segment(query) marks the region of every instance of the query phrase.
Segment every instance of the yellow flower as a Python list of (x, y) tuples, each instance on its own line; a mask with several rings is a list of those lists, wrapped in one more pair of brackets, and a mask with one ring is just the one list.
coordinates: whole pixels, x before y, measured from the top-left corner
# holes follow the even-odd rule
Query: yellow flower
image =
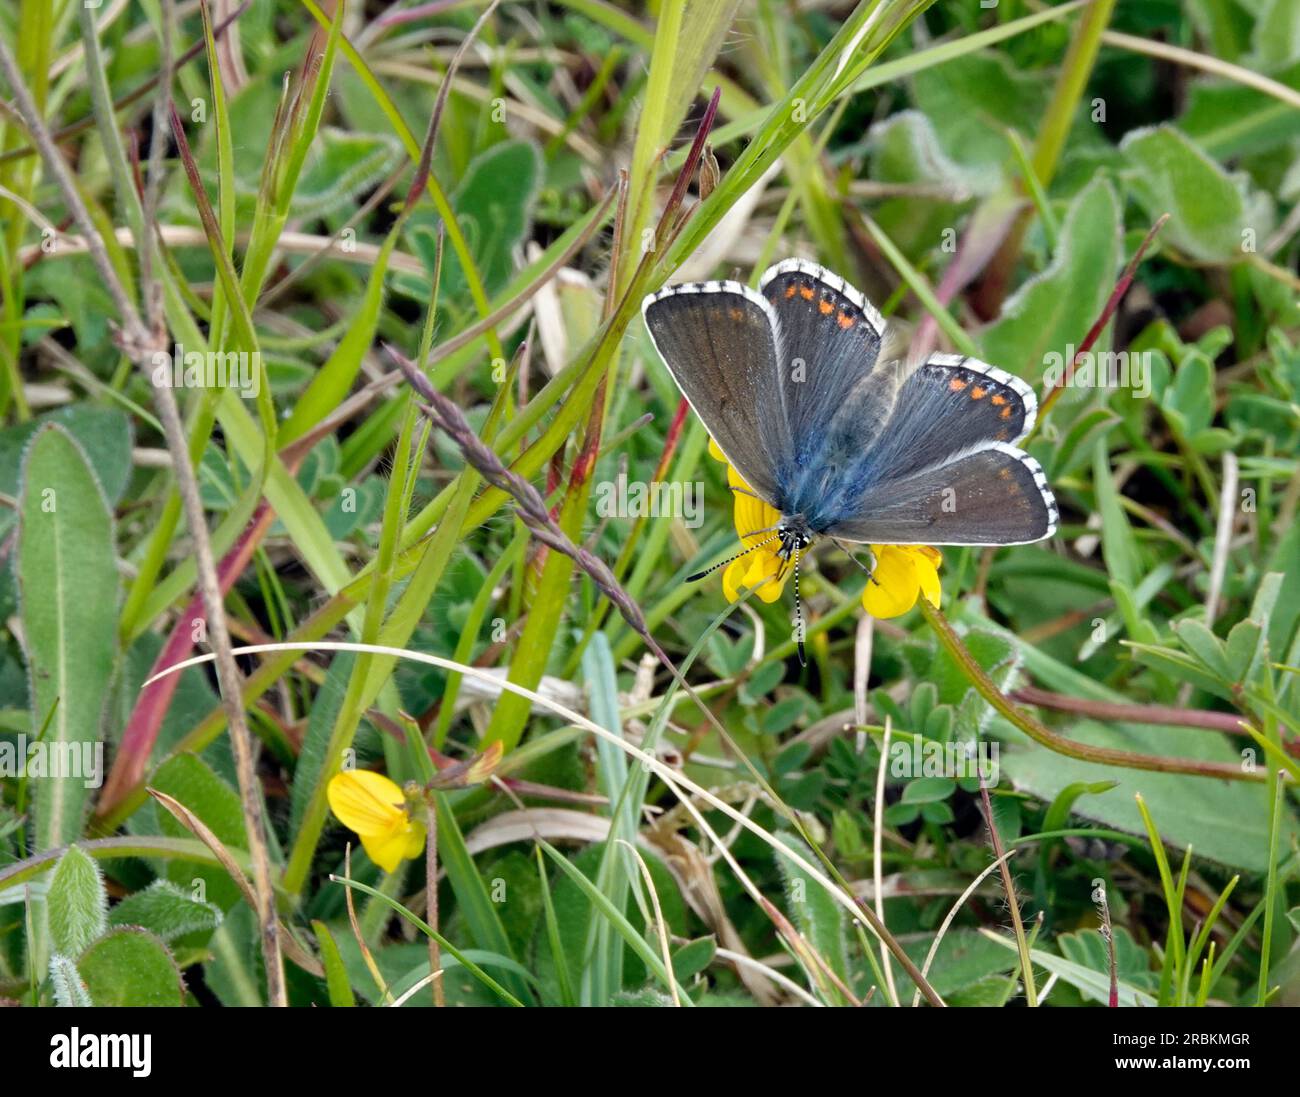
[[(779, 599), (791, 571), (776, 553), (780, 545), (771, 532), (757, 533), (753, 531), (772, 530), (781, 520), (780, 513), (753, 494), (733, 466), (728, 461), (728, 483), (745, 490), (734, 492), (734, 519), (737, 532), (745, 545), (753, 550), (733, 561), (723, 573), (724, 592), (729, 600), (735, 602), (742, 587), (755, 588), (758, 596), (768, 603)], [(932, 605), (938, 605), (941, 591), (938, 572), (943, 556), (934, 547), (918, 545), (873, 545), (868, 546), (875, 559), (872, 579), (868, 581), (861, 600), (866, 611), (878, 618), (897, 617), (911, 610), (922, 593)], [(726, 456), (711, 438), (708, 451), (717, 460), (726, 462)]]
[(411, 819), (403, 790), (387, 776), (368, 770), (344, 770), (334, 776), (327, 787), (327, 796), (331, 809), (343, 824), (358, 834), (367, 853), (373, 862), (387, 872), (394, 872), (402, 859), (417, 857), (423, 848), (426, 833), (423, 821)]
[[(723, 572), (724, 592), (729, 601), (736, 601), (742, 588), (757, 588), (755, 592), (763, 601), (771, 603), (780, 597), (790, 570), (776, 553), (781, 543), (775, 538), (775, 528), (781, 518), (780, 513), (753, 494), (747, 494), (751, 490), (733, 466), (728, 463), (728, 483), (734, 488), (743, 489), (734, 492), (734, 519), (736, 530), (745, 546), (753, 550), (731, 562)], [(711, 438), (708, 450), (715, 459), (725, 462), (726, 457)]]
[(933, 605), (938, 606), (941, 589), (937, 570), (943, 557), (938, 550), (928, 546), (914, 545), (870, 545), (875, 561), (872, 577), (863, 592), (862, 603), (867, 612), (878, 618), (896, 617), (905, 613), (915, 605), (920, 594)]

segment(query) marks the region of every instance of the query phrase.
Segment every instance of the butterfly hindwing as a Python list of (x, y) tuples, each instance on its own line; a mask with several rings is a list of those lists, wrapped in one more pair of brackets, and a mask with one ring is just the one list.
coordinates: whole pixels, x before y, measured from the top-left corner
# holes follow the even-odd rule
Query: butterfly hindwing
[(903, 478), (882, 480), (866, 491), (853, 512), (824, 531), (830, 536), (856, 542), (887, 544), (967, 545), (1006, 545), (1031, 543), (1053, 535), (1058, 521), (1057, 507), (1040, 466), (1032, 457), (1011, 445), (998, 442), (939, 465), (933, 465)]

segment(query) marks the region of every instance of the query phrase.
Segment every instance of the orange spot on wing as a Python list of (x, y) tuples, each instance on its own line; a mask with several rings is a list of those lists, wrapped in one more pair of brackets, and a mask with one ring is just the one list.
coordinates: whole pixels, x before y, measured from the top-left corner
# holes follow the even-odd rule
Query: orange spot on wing
[(812, 300), (815, 294), (813, 288), (808, 286), (801, 287), (799, 291), (801, 296), (806, 300)]
[(731, 319), (739, 321), (743, 320), (744, 316), (743, 310), (739, 308), (733, 308), (729, 310)]
[(789, 285), (785, 293), (786, 299), (793, 298), (796, 292), (797, 288), (793, 283)]
[(1000, 419), (1006, 420), (1010, 418), (1012, 414), (1012, 408), (1009, 406), (1004, 408), (1000, 414)]
[(1005, 467), (999, 470), (998, 475), (1000, 479), (1007, 480), (1011, 480), (1011, 473), (1009, 468)]
[(994, 394), (991, 398), (992, 405), (1001, 406), (1007, 403), (1006, 399), (1003, 395)]
[(854, 326), (854, 321), (851, 315), (844, 312), (840, 312), (837, 318), (837, 322), (842, 329), (847, 330)]
[(970, 397), (975, 400), (980, 400), (986, 395), (987, 389), (977, 385), (971, 388)]
[(819, 304), (819, 309), (822, 314), (829, 315), (834, 309), (834, 307), (830, 301), (823, 299)]
[(955, 376), (950, 380), (949, 385), (950, 389), (955, 392), (959, 392), (963, 390), (967, 387), (968, 382), (959, 377)]

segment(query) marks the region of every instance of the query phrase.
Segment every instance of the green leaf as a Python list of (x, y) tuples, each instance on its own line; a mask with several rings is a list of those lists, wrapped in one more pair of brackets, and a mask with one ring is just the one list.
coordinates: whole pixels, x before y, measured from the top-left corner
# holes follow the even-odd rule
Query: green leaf
[(1120, 782), (1114, 781), (1104, 781), (1093, 783), (1077, 782), (1066, 787), (1054, 799), (1044, 817), (1043, 832), (1049, 832), (1064, 829), (1073, 804), (1081, 795), (1099, 795), (1115, 787)]
[(1093, 483), (1101, 519), (1103, 555), (1110, 577), (1131, 590), (1139, 578), (1139, 551), (1127, 516), (1120, 503), (1120, 495), (1114, 483), (1108, 454), (1103, 440), (1098, 440), (1094, 453)]
[(191, 932), (214, 931), (224, 919), (220, 908), (211, 903), (193, 898), (191, 894), (167, 880), (156, 880), (147, 888), (129, 896), (113, 907), (108, 921), (114, 926), (136, 926), (150, 931), (166, 943)]
[[(1072, 805), (1072, 814), (1138, 836), (1146, 831), (1132, 794), (1141, 793), (1168, 844), (1181, 849), (1193, 844), (1197, 856), (1251, 872), (1266, 871), (1271, 805), (1264, 784), (1220, 781), (1183, 775), (1123, 769), (1077, 760), (1025, 742), (1023, 735), (1004, 720), (995, 717), (989, 731), (1003, 741), (999, 760), (1002, 773), (1017, 789), (1049, 802), (1073, 783), (1119, 782), (1114, 791), (1082, 798)], [(1232, 763), (1243, 762), (1237, 742), (1196, 729), (1080, 719), (1059, 726), (1062, 735), (1088, 744), (1173, 757)], [(1029, 644), (1020, 644), (1026, 671), (1040, 687), (1082, 698), (1122, 704), (1133, 700)], [(1287, 844), (1297, 832), (1295, 816), (1289, 808), (1283, 812), (1282, 841)], [(962, 614), (986, 627), (996, 627), (967, 609)]]
[(47, 423), (34, 434), (23, 463), (17, 570), (29, 672), (33, 740), (52, 712), (44, 746), (50, 763), (43, 775), (28, 771), (34, 785), (34, 846), (39, 851), (67, 844), (79, 837), (87, 793), (103, 761), (102, 717), (117, 650), (116, 630), (119, 586), (111, 511), (82, 448), (65, 428)]
[(1191, 440), (1209, 427), (1214, 414), (1214, 367), (1207, 355), (1191, 349), (1180, 361), (1170, 384), (1161, 396), (1161, 408), (1184, 440)]
[(1236, 702), (1233, 692), (1233, 684), (1228, 682), (1220, 675), (1206, 670), (1203, 663), (1195, 657), (1179, 649), (1156, 644), (1129, 642), (1127, 646), (1131, 649), (1135, 661), (1154, 668), (1179, 681), (1186, 682), (1230, 702)]
[(945, 800), (955, 791), (955, 782), (948, 777), (918, 777), (908, 783), (903, 790), (902, 802), (910, 804), (923, 804)]
[(1080, 416), (1074, 421), (1050, 454), (1049, 481), (1055, 481), (1079, 469), (1086, 463), (1097, 445), (1104, 445), (1104, 440), (1115, 425), (1121, 421), (1115, 414), (1104, 408), (1095, 408)]
[(56, 1004), (60, 1007), (88, 1007), (94, 1004), (74, 962), (65, 955), (56, 954), (51, 956), (49, 967), (49, 978), (54, 991)]
[[(354, 652), (339, 652), (334, 655), (324, 681), (318, 690), (310, 712), (292, 784), (289, 834), (297, 835), (304, 813), (314, 791), (321, 779), (321, 769), (324, 764), (328, 741), (346, 694), (347, 685), (357, 657)], [(360, 745), (354, 740), (358, 762), (363, 758)]]
[[(1159, 973), (1151, 968), (1151, 958), (1124, 926), (1113, 927), (1117, 974), (1119, 981), (1141, 991), (1155, 991), (1159, 984)], [(1080, 966), (1099, 973), (1109, 980), (1109, 952), (1105, 940), (1098, 930), (1084, 930), (1061, 934), (1055, 939), (1065, 958)], [(1108, 993), (1098, 998), (1090, 984), (1079, 988), (1087, 998), (1104, 1003), (1108, 1000)]]
[(1278, 600), (1270, 616), (1268, 626), (1268, 639), (1270, 650), (1276, 653), (1286, 652), (1300, 613), (1300, 567), (1295, 566), (1295, 561), (1300, 559), (1300, 522), (1293, 522), (1290, 528), (1278, 539), (1267, 565), (1268, 572), (1282, 573), (1283, 579), (1278, 594)]
[[(67, 430), (81, 447), (100, 481), (109, 504), (116, 503), (122, 496), (132, 471), (131, 456), (132, 441), (131, 418), (119, 409), (78, 403), (44, 414), (26, 422), (0, 429), (0, 492), (16, 497), (20, 490), (19, 472), (23, 450), (36, 432), (45, 424), (55, 423)], [(0, 510), (0, 518), (7, 514), (8, 510)]]
[[(1189, 89), (1186, 109), (1176, 122), (1180, 129), (1207, 153), (1218, 160), (1235, 159), (1244, 155), (1256, 156), (1279, 151), (1300, 135), (1300, 113), (1293, 106), (1265, 93), (1232, 81), (1194, 81)], [(1300, 90), (1300, 63), (1293, 63), (1272, 74), (1272, 78), (1289, 87)], [(1283, 4), (1299, 10), (1290, 0), (1279, 0)]]
[[(811, 877), (788, 857), (778, 854), (775, 858), (786, 886), (787, 909), (794, 923), (809, 943), (837, 975), (847, 983), (849, 979), (844, 910), (821, 883)], [(788, 848), (810, 860), (814, 857), (803, 841), (783, 831), (775, 836)]]
[(326, 972), (327, 989), (331, 1007), (354, 1007), (356, 1002), (338, 946), (325, 923), (313, 919), (312, 926), (320, 948), (321, 960)]
[(991, 51), (952, 59), (946, 63), (917, 73), (913, 80), (915, 103), (934, 127), (941, 148), (950, 161), (965, 166), (964, 179), (976, 193), (991, 194), (1004, 179), (1012, 157), (1004, 127), (1018, 119), (1040, 117), (1046, 105), (1050, 87), (1036, 75), (1019, 69), (1001, 53)]
[(1300, 54), (1300, 7), (1290, 0), (1263, 0), (1262, 4), (1258, 5), (1258, 15), (1252, 33), (1252, 45), (1256, 61), (1264, 68), (1296, 59)]
[[(1076, 988), (1087, 997), (1097, 1001), (1109, 1001), (1109, 976), (1077, 962), (1050, 954), (1040, 949), (1030, 949), (1030, 955), (1034, 965), (1060, 977), (1062, 981)], [(1154, 1007), (1157, 1003), (1152, 995), (1121, 980), (1118, 987), (1118, 1002), (1121, 1007), (1143, 1006)], [(1017, 947), (1015, 942), (989, 930), (982, 930), (983, 935), (1005, 949), (1014, 951)]]
[(312, 164), (302, 175), (292, 197), (289, 216), (313, 221), (341, 211), (352, 212), (358, 197), (379, 184), (396, 166), (404, 154), (399, 141), (386, 134), (357, 133), (324, 126), (317, 135)]
[(1263, 649), (1264, 630), (1259, 623), (1253, 620), (1242, 620), (1235, 625), (1229, 633), (1225, 649), (1225, 656), (1228, 668), (1230, 681), (1241, 683), (1249, 681), (1253, 676)]
[[(531, 221), (533, 206), (542, 175), (541, 157), (536, 147), (527, 141), (509, 140), (490, 147), (471, 162), (460, 185), (451, 199), (472, 256), (488, 294), (495, 295), (507, 284), (514, 269), (514, 252), (524, 238)], [(430, 273), (434, 270), (439, 215), (423, 208), (410, 215), (405, 236)], [(449, 248), (444, 257), (440, 285), (440, 301), (463, 301), (469, 292), (460, 258)], [(422, 301), (429, 294), (429, 279), (402, 275), (394, 283)], [(502, 186), (502, 180), (510, 180), (510, 187)]]
[(716, 939), (712, 936), (705, 936), (688, 942), (677, 949), (672, 955), (672, 965), (674, 974), (679, 983), (685, 983), (707, 968), (713, 961), (717, 951)]
[[(1161, 836), (1170, 845), (1183, 850), (1192, 845), (1197, 855), (1219, 863), (1252, 872), (1263, 872), (1267, 866), (1269, 803), (1263, 784), (1232, 783), (1176, 774), (1126, 770), (1065, 757), (1039, 747), (1014, 747), (1007, 743), (1000, 755), (1001, 771), (1017, 789), (1050, 801), (1073, 783), (1118, 780), (1120, 787), (1109, 793), (1084, 798), (1073, 804), (1072, 813), (1101, 825), (1137, 835), (1145, 830), (1132, 795), (1140, 791), (1159, 825)], [(1236, 748), (1225, 739), (1196, 730), (1080, 720), (1060, 730), (1071, 739), (1096, 746), (1220, 762), (1240, 762)], [(1283, 841), (1290, 842), (1297, 832), (1294, 816), (1288, 811), (1283, 818)], [(1020, 736), (1000, 720), (993, 721), (1000, 734)], [(1118, 700), (1108, 689), (1102, 699)]]
[(1080, 344), (1100, 313), (1115, 282), (1121, 256), (1120, 205), (1111, 184), (1100, 177), (1079, 192), (1070, 205), (1062, 226), (1057, 249), (1049, 267), (1023, 285), (1005, 304), (1000, 318), (985, 328), (980, 337), (986, 360), (1031, 380), (1039, 381), (1046, 366), (1061, 371), (1073, 357), (1066, 348)]
[[(482, 948), (513, 960), (513, 950), (487, 886), (466, 845), (455, 816), (444, 796), (437, 796), (435, 802), (440, 860), (475, 942)], [(508, 969), (502, 975), (502, 983), (522, 1000), (528, 1001), (532, 995), (525, 983), (512, 971)]]
[(76, 958), (106, 929), (107, 894), (98, 864), (77, 847), (73, 845), (61, 858), (53, 873), (47, 898), (49, 929), (54, 949), (65, 956)]
[(1210, 262), (1240, 259), (1247, 243), (1246, 229), (1259, 238), (1270, 228), (1258, 202), (1249, 195), (1244, 178), (1230, 176), (1188, 138), (1168, 124), (1153, 128), (1130, 131), (1119, 144), (1127, 159), (1126, 181), (1149, 219), (1153, 221), (1166, 212), (1172, 214), (1162, 234), (1166, 241), (1193, 258)]
[(163, 1006), (180, 1007), (183, 1003), (183, 986), (179, 969), (167, 948), (157, 937), (142, 929), (125, 928), (115, 930), (99, 940), (82, 956), (77, 965), (92, 1000), (99, 1006)]
[[(1003, 987), (1003, 997), (1008, 993), (1009, 980), (1001, 976), (1016, 966), (1016, 959), (974, 930), (954, 927), (940, 941), (927, 977), (934, 989), (951, 1005), (956, 1005), (960, 996), (996, 976)], [(908, 936), (903, 942), (906, 951), (919, 968), (923, 966), (934, 939), (933, 932), (917, 936)], [(895, 979), (903, 1005), (909, 1004), (916, 987), (905, 972), (895, 966)]]
[[(670, 987), (671, 980), (659, 954), (633, 926), (628, 920), (595, 886), (586, 876), (561, 853), (548, 843), (539, 839), (538, 843), (546, 854), (564, 874), (601, 913), (606, 918), (632, 951), (666, 988)], [(685, 992), (679, 989), (680, 999), (683, 1005), (693, 1004)]]
[(1233, 681), (1224, 645), (1208, 626), (1198, 619), (1190, 618), (1178, 621), (1173, 628), (1184, 648), (1198, 660), (1210, 672), (1228, 683)]
[(691, 103), (699, 91), (710, 66), (714, 64), (740, 5), (739, 0), (715, 0), (709, 3), (685, 3), (680, 33), (671, 56), (672, 69), (663, 112), (666, 132), (651, 137), (663, 140), (669, 137), (681, 123)]

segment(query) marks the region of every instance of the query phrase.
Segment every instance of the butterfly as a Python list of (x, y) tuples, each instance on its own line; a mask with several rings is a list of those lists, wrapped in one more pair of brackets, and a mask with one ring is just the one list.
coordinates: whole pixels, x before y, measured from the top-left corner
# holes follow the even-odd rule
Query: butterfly
[(794, 560), (819, 537), (859, 544), (988, 545), (1028, 544), (1052, 536), (1058, 525), (1058, 508), (1040, 465), (1015, 444), (1033, 428), (1038, 405), (1031, 387), (1005, 371), (963, 355), (934, 354), (921, 363), (907, 363), (879, 312), (853, 286), (814, 263), (790, 258), (767, 269), (756, 290), (732, 280), (673, 285), (645, 298), (641, 311), (655, 347), (681, 391), (749, 490), (781, 516), (774, 528), (741, 533), (770, 534), (782, 561)]

